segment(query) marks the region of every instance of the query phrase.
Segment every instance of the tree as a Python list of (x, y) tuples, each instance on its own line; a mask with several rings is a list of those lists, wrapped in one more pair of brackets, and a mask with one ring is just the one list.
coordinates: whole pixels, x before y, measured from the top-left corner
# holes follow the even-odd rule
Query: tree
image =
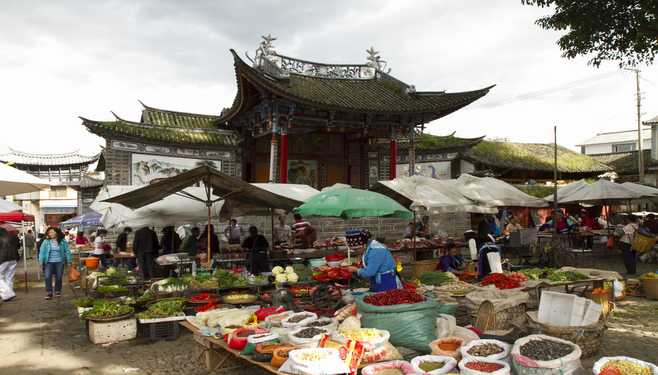
[(559, 38), (557, 43), (564, 52), (562, 56), (570, 59), (578, 56), (595, 54), (588, 64), (599, 67), (603, 60), (619, 61), (620, 67), (633, 66), (642, 63), (651, 64), (658, 49), (658, 3), (654, 0), (521, 0), (524, 5), (536, 6), (541, 8), (555, 6), (555, 13), (539, 19), (534, 23), (548, 30), (567, 30), (566, 34)]

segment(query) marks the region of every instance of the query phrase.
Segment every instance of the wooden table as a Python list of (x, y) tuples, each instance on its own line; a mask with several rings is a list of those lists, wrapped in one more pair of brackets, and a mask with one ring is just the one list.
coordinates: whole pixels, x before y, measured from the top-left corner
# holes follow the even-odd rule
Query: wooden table
[(203, 348), (196, 356), (196, 361), (199, 361), (204, 356), (205, 367), (208, 372), (233, 370), (247, 365), (245, 361), (258, 366), (266, 370), (276, 374), (283, 374), (276, 368), (270, 365), (269, 362), (258, 362), (251, 359), (252, 355), (239, 355), (240, 350), (231, 349), (225, 341), (206, 336), (200, 334), (198, 329), (188, 321), (180, 321), (179, 324), (193, 332), (195, 341)]

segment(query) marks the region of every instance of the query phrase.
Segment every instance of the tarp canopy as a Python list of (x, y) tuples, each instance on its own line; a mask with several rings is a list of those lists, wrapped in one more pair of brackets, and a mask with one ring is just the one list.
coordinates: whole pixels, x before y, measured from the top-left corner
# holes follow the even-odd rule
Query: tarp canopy
[(646, 203), (658, 203), (658, 189), (653, 187), (636, 183), (630, 182), (625, 182), (621, 184), (624, 187), (643, 194), (643, 197), (638, 199), (633, 200), (633, 203), (639, 204)]
[[(259, 208), (279, 208), (288, 211), (302, 204), (303, 201), (286, 197), (257, 187), (249, 183), (207, 166), (201, 166), (194, 169), (145, 187), (140, 188), (132, 192), (105, 200), (111, 203), (118, 203), (134, 209), (142, 207), (161, 200), (168, 196), (176, 194), (186, 196), (193, 200), (208, 202), (216, 200), (225, 200), (229, 202), (236, 202), (236, 206)], [(183, 190), (200, 182), (203, 183), (205, 189), (212, 189), (212, 194), (218, 199), (210, 199), (209, 193), (201, 196), (193, 196)]]
[(459, 213), (457, 212), (482, 213), (494, 213), (498, 210), (494, 207), (487, 207), (478, 205), (474, 201), (463, 196), (459, 191), (449, 188), (444, 181), (422, 176), (417, 176), (403, 177), (388, 181), (379, 181), (369, 188), (369, 190), (388, 196), (404, 206), (416, 211), (425, 209), (429, 214)]
[(328, 216), (339, 217), (346, 220), (351, 218), (374, 217), (413, 218), (413, 214), (406, 208), (388, 196), (371, 191), (358, 189), (347, 188), (345, 189), (335, 189), (321, 192), (304, 200), (306, 202), (292, 211), (305, 215)]
[[(170, 195), (162, 200), (141, 208), (133, 210), (121, 204), (105, 202), (104, 200), (138, 190), (140, 186), (107, 186), (101, 190), (98, 196), (90, 206), (93, 210), (102, 213), (101, 221), (106, 228), (157, 226), (182, 225), (192, 223), (203, 222), (207, 221), (207, 208), (204, 202), (177, 195)], [(224, 201), (217, 201), (211, 205), (211, 218), (230, 218), (230, 211), (222, 210)], [(205, 195), (205, 189), (200, 187), (191, 187), (183, 189), (187, 193), (199, 196)], [(220, 198), (211, 195), (212, 199)]]
[(103, 225), (101, 221), (102, 213), (96, 212), (89, 212), (75, 217), (61, 223), (60, 226), (61, 229), (71, 229), (77, 227), (102, 227)]
[[(560, 188), (558, 188), (557, 193), (558, 203), (562, 203), (563, 200), (568, 199), (570, 195), (583, 188), (587, 186), (587, 184), (583, 179), (570, 183)], [(553, 193), (543, 198), (547, 201), (553, 203)]]
[(24, 213), (20, 211), (13, 211), (5, 213), (0, 213), (0, 222), (17, 222), (19, 223), (23, 221), (28, 222), (35, 222), (35, 217), (32, 215)]
[(39, 191), (49, 186), (49, 182), (40, 179), (20, 170), (0, 162), (0, 196), (12, 195), (32, 192), (35, 191)]
[(0, 199), (0, 212), (7, 213), (5, 212), (18, 211), (22, 211), (23, 207), (3, 199)]
[(590, 185), (586, 186), (571, 194), (565, 199), (558, 198), (559, 203), (581, 203), (594, 205), (624, 204), (637, 199), (645, 198), (649, 195), (646, 194), (605, 179), (601, 179)]
[(511, 185), (503, 181), (489, 177), (480, 178), (467, 174), (462, 174), (458, 179), (446, 180), (440, 180), (449, 186), (454, 190), (474, 201), (480, 206), (489, 207), (548, 207), (548, 202), (541, 198), (531, 196), (523, 192)]

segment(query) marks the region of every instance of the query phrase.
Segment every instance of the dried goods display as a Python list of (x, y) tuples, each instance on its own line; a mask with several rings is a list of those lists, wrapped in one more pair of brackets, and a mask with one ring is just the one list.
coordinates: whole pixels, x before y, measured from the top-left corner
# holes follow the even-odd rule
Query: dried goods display
[(636, 363), (630, 361), (618, 360), (612, 360), (605, 364), (601, 369), (607, 369), (609, 366), (617, 370), (623, 375), (652, 375), (652, 371), (649, 367), (640, 365)]
[(482, 345), (478, 345), (473, 347), (466, 352), (469, 354), (475, 356), (488, 356), (501, 353), (505, 350), (498, 345), (492, 344), (484, 344)]
[(385, 306), (403, 304), (405, 303), (410, 304), (424, 302), (425, 298), (413, 291), (406, 289), (395, 289), (370, 295), (364, 298), (364, 302), (377, 306)]
[(519, 349), (522, 356), (538, 361), (549, 361), (561, 358), (573, 352), (573, 347), (566, 344), (545, 340), (530, 340)]
[(419, 368), (426, 372), (428, 372), (443, 368), (446, 364), (442, 362), (423, 362), (418, 365)]
[(493, 363), (477, 362), (470, 362), (465, 365), (465, 366), (470, 369), (482, 372), (489, 373), (502, 369), (504, 366), (497, 364)]

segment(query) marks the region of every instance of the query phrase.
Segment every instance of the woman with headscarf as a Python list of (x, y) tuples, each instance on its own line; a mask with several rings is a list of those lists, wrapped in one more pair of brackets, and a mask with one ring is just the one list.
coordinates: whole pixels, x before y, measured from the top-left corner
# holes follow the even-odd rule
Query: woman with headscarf
[(358, 253), (363, 255), (362, 258), (363, 267), (350, 266), (348, 270), (363, 278), (370, 278), (370, 292), (380, 292), (402, 288), (402, 284), (399, 278), (396, 274), (397, 265), (392, 255), (386, 246), (372, 239), (372, 236), (368, 230), (360, 229), (346, 232), (347, 245)]
[(441, 257), (439, 262), (436, 267), (436, 270), (447, 272), (451, 272), (457, 275), (461, 275), (465, 273), (459, 270), (465, 263), (465, 261), (459, 252), (459, 248), (455, 244), (454, 242), (447, 242), (445, 246), (446, 254)]
[(619, 247), (622, 254), (622, 258), (628, 275), (632, 276), (636, 274), (637, 258), (637, 252), (632, 247), (635, 234), (639, 226), (637, 216), (630, 213), (627, 217), (628, 224), (622, 228), (615, 229), (615, 234), (621, 235)]

